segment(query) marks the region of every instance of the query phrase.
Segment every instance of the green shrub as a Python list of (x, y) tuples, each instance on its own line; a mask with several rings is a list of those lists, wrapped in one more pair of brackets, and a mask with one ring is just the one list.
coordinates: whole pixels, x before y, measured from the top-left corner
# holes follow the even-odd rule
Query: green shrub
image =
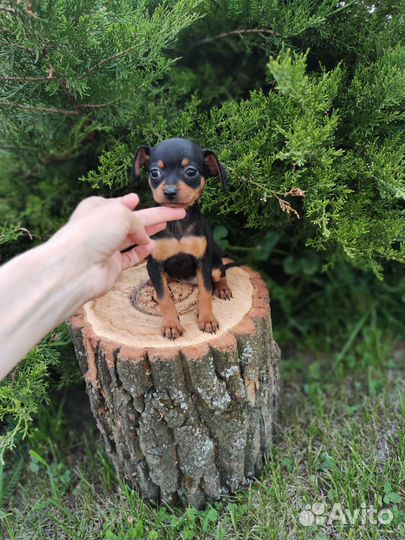
[[(379, 0), (370, 4), (361, 0), (348, 2), (300, 0), (248, 2), (244, 0), (140, 0), (71, 0), (19, 2), (15, 0), (0, 8), (0, 210), (2, 217), (2, 261), (31, 246), (23, 229), (41, 242), (62, 224), (79, 200), (94, 192), (109, 196), (131, 191), (128, 174), (134, 150), (141, 142), (152, 145), (169, 136), (183, 136), (216, 150), (229, 171), (231, 191), (225, 194), (214, 179), (208, 183), (203, 198), (204, 208), (231, 254), (257, 265), (266, 273), (287, 341), (297, 332), (325, 331), (336, 339), (339, 334), (331, 306), (341, 306), (337, 320), (351, 320), (347, 302), (340, 302), (339, 274), (346, 294), (356, 290), (359, 274), (350, 265), (396, 280), (395, 262), (404, 262), (404, 87), (403, 2)], [(0, 419), (8, 419), (11, 429), (3, 440), (3, 447), (10, 447), (17, 431), (25, 433), (36, 403), (46, 397), (45, 382), (55, 358), (48, 342), (32, 353), (12, 378), (0, 388)], [(385, 285), (380, 297), (394, 299), (394, 313), (400, 304), (401, 284)], [(316, 296), (316, 306), (307, 306), (302, 299), (307, 284)], [(361, 283), (370, 283), (370, 296), (378, 285), (369, 274), (362, 274)], [(13, 383), (24, 398), (16, 402), (9, 397)], [(140, 189), (143, 205), (151, 203), (146, 184)], [(324, 275), (320, 272), (326, 268), (335, 268)]]

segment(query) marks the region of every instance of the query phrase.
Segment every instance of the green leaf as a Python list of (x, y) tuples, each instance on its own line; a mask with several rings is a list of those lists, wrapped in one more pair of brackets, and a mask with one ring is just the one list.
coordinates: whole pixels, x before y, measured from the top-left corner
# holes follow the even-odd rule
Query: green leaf
[(38, 463), (42, 464), (47, 470), (49, 468), (49, 464), (36, 452), (33, 450), (29, 450), (29, 453), (32, 459)]
[(399, 494), (395, 492), (390, 492), (384, 496), (384, 502), (387, 503), (394, 503), (398, 504), (401, 503), (402, 500)]
[(228, 229), (224, 226), (220, 225), (218, 225), (214, 228), (213, 233), (214, 241), (223, 249), (225, 250), (229, 245), (229, 241), (227, 239), (228, 233)]
[(216, 509), (211, 507), (206, 514), (206, 516), (209, 521), (216, 522), (218, 519), (219, 515)]
[(300, 261), (295, 259), (294, 256), (290, 255), (284, 259), (283, 264), (283, 269), (285, 273), (289, 275), (293, 275), (298, 273), (300, 269)]
[(327, 497), (330, 502), (334, 502), (336, 500), (337, 494), (336, 490), (334, 489), (329, 489), (327, 495)]
[(264, 240), (260, 244), (256, 246), (257, 252), (255, 255), (255, 259), (258, 261), (264, 261), (268, 259), (277, 243), (279, 242), (281, 235), (274, 231), (270, 231), (266, 233)]
[(144, 524), (142, 520), (138, 520), (135, 525), (129, 528), (126, 534), (127, 538), (130, 540), (136, 540), (141, 539), (145, 537)]
[(387, 494), (391, 492), (392, 491), (392, 487), (391, 483), (387, 480), (385, 484), (384, 485), (384, 492)]
[(313, 252), (313, 254), (305, 256), (301, 259), (299, 264), (303, 274), (307, 276), (311, 276), (315, 274), (319, 269), (319, 257), (317, 257)]
[(104, 534), (104, 540), (121, 540), (119, 536), (118, 536), (110, 529), (108, 529)]

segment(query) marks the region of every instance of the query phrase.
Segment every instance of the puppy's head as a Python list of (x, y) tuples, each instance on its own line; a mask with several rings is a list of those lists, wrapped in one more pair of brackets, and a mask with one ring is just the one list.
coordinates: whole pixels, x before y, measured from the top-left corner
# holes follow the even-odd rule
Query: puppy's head
[(149, 184), (152, 190), (155, 201), (161, 205), (175, 207), (188, 207), (193, 205), (199, 198), (204, 187), (206, 178), (214, 176), (220, 176), (224, 190), (227, 190), (227, 175), (225, 169), (213, 151), (207, 150), (202, 150), (199, 146), (188, 140), (179, 138), (174, 138), (163, 141), (154, 147), (140, 146), (134, 156), (132, 175), (135, 184), (139, 183), (142, 167), (148, 168)]

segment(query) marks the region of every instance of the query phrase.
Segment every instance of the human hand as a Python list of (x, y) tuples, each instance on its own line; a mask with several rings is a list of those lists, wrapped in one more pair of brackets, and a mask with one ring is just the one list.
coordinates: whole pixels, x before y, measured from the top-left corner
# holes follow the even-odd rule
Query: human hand
[[(68, 223), (46, 242), (16, 257), (0, 267), (0, 318), (2, 322), (0, 333), (1, 350), (4, 361), (0, 362), (0, 379), (5, 376), (30, 349), (52, 329), (76, 312), (81, 305), (109, 290), (123, 270), (137, 263), (152, 251), (154, 243), (150, 236), (163, 229), (169, 220), (182, 219), (186, 210), (163, 207), (159, 207), (133, 212), (139, 201), (138, 195), (132, 193), (123, 197), (111, 199), (91, 197), (81, 202), (73, 213)], [(137, 245), (124, 254), (119, 251)]]
[[(150, 236), (165, 228), (169, 220), (182, 219), (185, 215), (185, 210), (163, 207), (150, 208), (133, 212), (139, 202), (139, 198), (134, 192), (122, 197), (109, 199), (101, 197), (91, 197), (82, 201), (73, 213), (68, 223), (52, 237), (51, 242), (68, 242), (68, 249), (76, 254), (75, 260), (78, 267), (83, 274), (85, 294), (83, 302), (99, 296), (109, 291), (123, 270), (132, 266), (150, 254), (154, 246), (154, 242)], [(120, 252), (134, 244), (138, 244), (124, 254)]]

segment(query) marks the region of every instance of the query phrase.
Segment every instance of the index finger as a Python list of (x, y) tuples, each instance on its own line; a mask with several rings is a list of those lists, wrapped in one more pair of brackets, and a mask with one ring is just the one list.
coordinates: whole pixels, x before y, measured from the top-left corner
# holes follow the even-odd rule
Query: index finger
[(119, 198), (120, 202), (125, 206), (131, 210), (132, 210), (138, 205), (139, 201), (139, 197), (137, 194), (133, 193), (129, 193)]
[(159, 223), (181, 219), (185, 218), (186, 212), (184, 208), (172, 208), (161, 206), (162, 207), (157, 207), (140, 210), (135, 212), (138, 218), (142, 223), (145, 227)]
[(139, 220), (138, 212), (130, 212), (130, 217), (131, 217), (129, 229), (127, 235), (133, 239), (138, 244), (143, 244), (143, 245), (147, 244), (151, 241), (149, 235), (146, 233), (145, 226), (140, 218)]

